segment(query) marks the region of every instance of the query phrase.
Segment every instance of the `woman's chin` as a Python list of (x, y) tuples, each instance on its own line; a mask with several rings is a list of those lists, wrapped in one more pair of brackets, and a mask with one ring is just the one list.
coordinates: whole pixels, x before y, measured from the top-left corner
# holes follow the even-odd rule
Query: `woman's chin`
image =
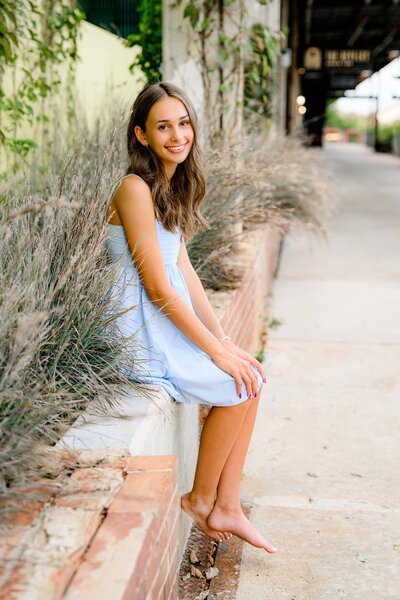
[(189, 152), (183, 152), (182, 154), (178, 154), (169, 156), (167, 160), (168, 162), (172, 163), (179, 164), (185, 161), (189, 154)]

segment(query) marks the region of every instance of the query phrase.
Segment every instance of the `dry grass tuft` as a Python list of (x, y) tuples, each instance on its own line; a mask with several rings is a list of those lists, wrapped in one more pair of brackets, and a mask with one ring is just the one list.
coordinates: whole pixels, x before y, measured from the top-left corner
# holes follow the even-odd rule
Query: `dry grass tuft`
[[(116, 275), (117, 264), (111, 264), (105, 248), (106, 228), (106, 209), (113, 185), (121, 174), (120, 131), (116, 125), (111, 134), (101, 139), (87, 139), (83, 151), (72, 151), (64, 161), (58, 159), (59, 170), (45, 181), (41, 192), (33, 192), (30, 185), (15, 185), (4, 194), (0, 205), (0, 226), (2, 233), (0, 271), (1, 300), (0, 315), (0, 497), (9, 506), (10, 495), (18, 499), (21, 488), (43, 477), (55, 478), (63, 461), (52, 459), (46, 449), (54, 445), (67, 428), (94, 398), (101, 399), (104, 411), (109, 413), (118, 408), (113, 396), (115, 384), (124, 382), (123, 369), (134, 364), (134, 340), (115, 339), (106, 323), (114, 308), (109, 292)], [(130, 355), (125, 351), (129, 342)]]
[(266, 136), (253, 134), (245, 144), (242, 154), (235, 154), (230, 150), (210, 155), (207, 166), (207, 194), (202, 206), (202, 211), (210, 226), (210, 230), (198, 232), (188, 244), (190, 257), (205, 286), (212, 289), (221, 290), (234, 288), (240, 283), (241, 273), (234, 267), (234, 244), (243, 237), (244, 232), (268, 222), (286, 234), (293, 226), (300, 226), (320, 235), (326, 235), (320, 219), (328, 214), (332, 207), (326, 176), (323, 169), (320, 154), (313, 149), (306, 149), (298, 139), (288, 138), (268, 142)]

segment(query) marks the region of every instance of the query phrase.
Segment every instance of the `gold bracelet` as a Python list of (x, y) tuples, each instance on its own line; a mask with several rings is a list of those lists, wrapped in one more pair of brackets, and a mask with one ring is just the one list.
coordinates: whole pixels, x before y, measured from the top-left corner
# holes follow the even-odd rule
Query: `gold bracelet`
[(231, 342), (232, 338), (230, 336), (226, 335), (222, 337), (222, 338), (217, 341), (220, 341), (218, 342), (222, 344), (222, 342), (226, 340), (230, 340)]

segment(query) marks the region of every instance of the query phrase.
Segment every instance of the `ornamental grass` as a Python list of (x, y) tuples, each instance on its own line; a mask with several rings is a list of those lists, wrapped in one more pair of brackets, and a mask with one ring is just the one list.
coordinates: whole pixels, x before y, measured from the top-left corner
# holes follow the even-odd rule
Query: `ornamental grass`
[(111, 264), (105, 248), (106, 228), (106, 209), (113, 185), (120, 175), (120, 149), (121, 131), (115, 128), (110, 135), (81, 140), (82, 148), (70, 151), (68, 158), (54, 157), (53, 174), (43, 181), (34, 173), (35, 189), (42, 183), (42, 190), (34, 192), (30, 183), (9, 185), (8, 192), (3, 188), (0, 209), (1, 248), (0, 271), (1, 304), (0, 309), (0, 510), (5, 510), (22, 495), (25, 487), (46, 478), (55, 482), (64, 465), (62, 453), (54, 452), (54, 446), (69, 426), (95, 398), (99, 412), (118, 414), (118, 405), (115, 399), (115, 384), (128, 383), (123, 376), (123, 368), (134, 365), (140, 372), (140, 362), (136, 360), (134, 340), (121, 341), (112, 335), (113, 304), (118, 298), (111, 299), (109, 292), (116, 277), (117, 264)]
[(242, 273), (235, 263), (235, 255), (238, 244), (250, 231), (267, 223), (279, 229), (282, 234), (288, 234), (293, 227), (302, 227), (326, 239), (326, 233), (321, 220), (331, 212), (333, 206), (328, 179), (324, 169), (321, 153), (311, 148), (305, 148), (300, 139), (289, 137), (270, 140), (266, 134), (250, 132), (245, 139), (240, 154), (229, 149), (208, 154), (207, 167), (207, 193), (202, 205), (202, 213), (208, 222), (209, 229), (198, 232), (188, 244), (189, 255), (204, 285), (212, 290), (226, 290), (235, 288), (240, 284)]
[[(24, 183), (12, 181), (0, 191), (1, 256), (0, 261), (1, 296), (0, 323), (0, 512), (26, 494), (26, 486), (46, 481), (57, 483), (58, 475), (72, 467), (74, 459), (54, 451), (55, 444), (86, 407), (96, 399), (96, 409), (105, 414), (119, 414), (115, 390), (130, 389), (122, 384), (136, 385), (124, 378), (125, 367), (140, 372), (145, 365), (140, 365), (134, 336), (124, 342), (112, 335), (112, 319), (118, 299), (108, 294), (116, 277), (116, 265), (110, 263), (106, 250), (106, 208), (115, 184), (124, 172), (126, 161), (124, 142), (126, 115), (120, 114), (111, 128), (101, 121), (90, 135), (81, 123), (59, 143), (55, 140), (50, 165), (45, 174), (34, 167)], [(329, 206), (324, 180), (317, 164), (315, 151), (305, 150), (297, 140), (289, 139), (271, 144), (265, 136), (253, 134), (239, 155), (228, 150), (207, 156), (207, 192), (202, 211), (211, 226), (188, 242), (190, 256), (205, 286), (214, 289), (233, 289), (239, 282), (235, 261), (235, 243), (255, 227), (269, 222), (285, 233), (295, 224), (324, 234), (319, 218)]]

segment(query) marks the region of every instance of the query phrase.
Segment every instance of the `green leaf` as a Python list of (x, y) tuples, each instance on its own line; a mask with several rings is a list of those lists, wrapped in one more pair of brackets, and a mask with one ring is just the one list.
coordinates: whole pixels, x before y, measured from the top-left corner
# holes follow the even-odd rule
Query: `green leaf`
[(218, 52), (218, 57), (219, 63), (223, 63), (227, 61), (229, 57), (229, 53), (227, 52), (225, 48), (220, 48)]
[(12, 57), (12, 51), (11, 46), (7, 39), (3, 37), (0, 37), (0, 48), (2, 45), (3, 49), (4, 55), (6, 59), (6, 63), (10, 61)]
[(360, 553), (358, 553), (356, 557), (358, 561), (362, 563), (366, 563), (368, 559), (367, 558), (366, 556)]
[(185, 7), (183, 14), (183, 17), (189, 19), (191, 24), (193, 28), (195, 28), (198, 22), (200, 17), (200, 13), (198, 8), (195, 4), (190, 4)]

